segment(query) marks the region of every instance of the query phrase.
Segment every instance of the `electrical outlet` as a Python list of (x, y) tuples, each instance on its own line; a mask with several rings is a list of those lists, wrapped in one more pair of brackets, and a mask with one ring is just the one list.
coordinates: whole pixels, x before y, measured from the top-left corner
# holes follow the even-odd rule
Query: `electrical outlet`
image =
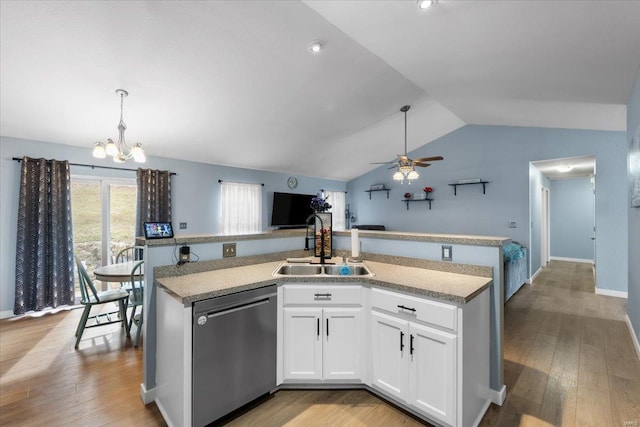
[(234, 257), (236, 256), (236, 243), (224, 243), (223, 246), (223, 258)]
[(510, 221), (508, 227), (511, 228), (517, 228), (517, 225), (515, 221)]
[(187, 222), (180, 222), (179, 224), (179, 228), (182, 229), (187, 229)]
[(452, 261), (452, 246), (448, 245), (442, 245), (442, 260), (445, 261)]

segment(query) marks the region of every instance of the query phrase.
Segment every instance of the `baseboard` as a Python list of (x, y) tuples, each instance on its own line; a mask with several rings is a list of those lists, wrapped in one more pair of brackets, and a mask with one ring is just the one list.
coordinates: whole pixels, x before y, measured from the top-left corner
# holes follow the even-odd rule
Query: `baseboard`
[(498, 391), (491, 389), (489, 391), (490, 395), (489, 396), (491, 402), (497, 405), (502, 406), (506, 398), (506, 385), (503, 384), (502, 388)]
[(491, 403), (492, 403), (490, 399), (487, 399), (482, 409), (472, 424), (472, 426), (476, 427), (479, 426)]
[(0, 314), (0, 319), (4, 319), (12, 317), (14, 317), (14, 314), (12, 310), (8, 310), (6, 311), (1, 311)]
[(536, 278), (542, 271), (542, 268), (540, 268), (531, 276), (530, 281), (530, 283), (534, 283), (533, 282)]
[(609, 296), (627, 299), (628, 297), (628, 293), (623, 291), (618, 291), (599, 288), (595, 287), (595, 294), (598, 295)]
[(155, 401), (156, 393), (156, 389), (154, 388), (150, 390), (147, 390), (144, 383), (140, 383), (140, 396), (144, 404), (146, 405), (150, 403)]
[(629, 314), (625, 315), (625, 320), (629, 329), (636, 352), (638, 359), (640, 359), (640, 344), (638, 340), (638, 336), (636, 334), (634, 330), (633, 325), (628, 315)]
[(570, 258), (568, 257), (559, 257), (551, 256), (549, 260), (566, 261), (582, 263), (586, 263), (593, 264), (595, 260), (591, 259)]

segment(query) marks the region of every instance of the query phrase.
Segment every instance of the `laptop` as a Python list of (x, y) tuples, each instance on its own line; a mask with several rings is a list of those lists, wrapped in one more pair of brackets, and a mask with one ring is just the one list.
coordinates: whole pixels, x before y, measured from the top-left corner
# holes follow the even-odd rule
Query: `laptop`
[(154, 239), (173, 238), (174, 235), (171, 222), (145, 222), (144, 227), (145, 239)]

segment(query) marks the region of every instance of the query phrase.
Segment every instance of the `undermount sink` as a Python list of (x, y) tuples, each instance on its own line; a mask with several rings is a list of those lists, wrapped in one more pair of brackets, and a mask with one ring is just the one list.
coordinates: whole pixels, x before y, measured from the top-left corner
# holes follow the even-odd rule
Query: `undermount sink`
[[(349, 265), (350, 271), (349, 275), (356, 276), (360, 276), (371, 275), (371, 272), (364, 266), (359, 265), (357, 266)], [(329, 266), (325, 266), (323, 267), (325, 275), (340, 276), (340, 271), (342, 265), (333, 265)]]
[(281, 265), (274, 274), (285, 275), (305, 275), (303, 276), (312, 275), (320, 275), (322, 272), (322, 266), (316, 265)]
[(350, 273), (341, 275), (340, 272), (342, 265), (312, 265), (308, 264), (300, 265), (282, 264), (273, 273), (274, 276), (280, 275), (295, 276), (373, 276), (373, 274), (366, 266), (360, 265), (357, 266), (349, 265)]

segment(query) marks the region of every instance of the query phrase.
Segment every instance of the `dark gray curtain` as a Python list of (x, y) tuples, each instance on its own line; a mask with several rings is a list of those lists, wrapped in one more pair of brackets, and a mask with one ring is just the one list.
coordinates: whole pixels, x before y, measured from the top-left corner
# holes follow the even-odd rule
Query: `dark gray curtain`
[(74, 304), (75, 298), (73, 268), (73, 242), (70, 185), (70, 171), (68, 161), (47, 160), (24, 157), (22, 160), (19, 197), (17, 231), (15, 296), (14, 313), (18, 315), (30, 311), (40, 311), (48, 307)]
[(165, 171), (138, 168), (137, 173), (137, 201), (136, 224), (136, 236), (144, 236), (143, 223), (157, 221), (171, 221), (171, 193), (170, 184), (171, 172)]

